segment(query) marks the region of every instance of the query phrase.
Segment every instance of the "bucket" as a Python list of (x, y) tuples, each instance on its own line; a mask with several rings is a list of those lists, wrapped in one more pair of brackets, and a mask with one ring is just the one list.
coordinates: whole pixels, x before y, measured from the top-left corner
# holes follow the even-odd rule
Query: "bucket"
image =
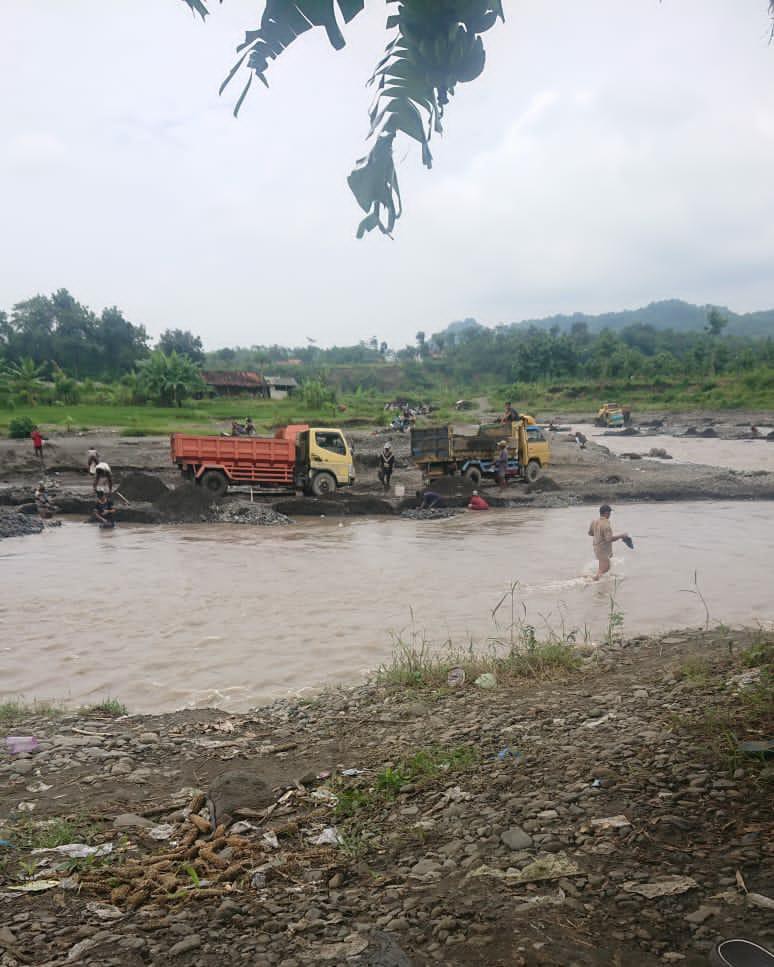
[(402, 484), (396, 484), (394, 487), (394, 494), (396, 498), (403, 498), (405, 495), (405, 486)]

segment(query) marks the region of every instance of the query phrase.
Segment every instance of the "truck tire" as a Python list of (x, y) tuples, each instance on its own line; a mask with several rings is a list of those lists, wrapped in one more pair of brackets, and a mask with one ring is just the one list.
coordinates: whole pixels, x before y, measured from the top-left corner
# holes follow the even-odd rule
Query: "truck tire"
[(224, 473), (218, 470), (206, 470), (200, 479), (200, 484), (205, 491), (211, 496), (216, 497), (222, 497), (226, 492), (228, 488), (228, 481)]
[(333, 475), (325, 470), (316, 474), (311, 483), (311, 489), (314, 496), (319, 497), (327, 497), (336, 492), (336, 481)]
[(464, 476), (474, 487), (478, 487), (482, 478), (482, 474), (480, 468), (475, 466), (470, 466), (464, 472)]
[(541, 473), (541, 467), (539, 462), (533, 459), (528, 462), (525, 473), (526, 480), (530, 483), (534, 483), (539, 477)]

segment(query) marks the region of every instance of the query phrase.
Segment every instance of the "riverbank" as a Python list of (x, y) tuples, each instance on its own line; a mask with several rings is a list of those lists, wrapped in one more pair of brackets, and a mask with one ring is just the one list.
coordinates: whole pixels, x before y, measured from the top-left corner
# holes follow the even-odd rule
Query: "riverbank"
[[(281, 701), (239, 716), (207, 709), (159, 716), (111, 716), (117, 704), (78, 713), (0, 707), (5, 734), (37, 737), (34, 751), (0, 755), (0, 940), (8, 962), (52, 965), (229, 964), (514, 965), (706, 964), (707, 950), (719, 938), (742, 935), (771, 944), (772, 862), (770, 761), (747, 753), (736, 742), (770, 738), (772, 636), (725, 629), (685, 631), (611, 647), (528, 651), (526, 658), (496, 667), (496, 688), (473, 685), (474, 667), (462, 686), (439, 685), (438, 670), (402, 660), (375, 683), (325, 692), (313, 700)], [(31, 852), (83, 842), (92, 855), (68, 858), (65, 852)], [(12, 889), (38, 882), (41, 893)]]
[[(749, 440), (749, 424), (721, 423), (712, 417), (684, 414), (678, 422), (635, 428), (613, 438), (600, 429), (582, 450), (568, 431), (550, 432), (551, 462), (535, 485), (513, 484), (502, 493), (487, 481), (482, 486), (493, 507), (550, 507), (606, 501), (725, 500), (774, 499), (774, 444), (766, 439)], [(128, 439), (102, 431), (97, 434), (54, 436), (45, 448), (47, 477), (55, 489), (55, 498), (64, 513), (89, 515), (92, 505), (91, 480), (84, 472), (85, 449), (94, 445), (111, 464), (120, 490), (127, 477), (146, 473), (158, 479), (153, 486), (138, 484), (136, 489), (125, 488), (129, 503), (118, 500), (119, 520), (144, 523), (220, 519), (209, 512), (206, 496), (189, 488), (170, 498), (166, 491), (180, 487), (180, 475), (170, 461), (167, 438)], [(314, 514), (379, 515), (398, 513), (416, 504), (414, 493), (422, 487), (421, 475), (410, 459), (408, 435), (374, 428), (349, 432), (355, 451), (357, 484), (324, 501), (277, 494), (250, 494), (247, 488), (235, 488), (227, 499), (237, 505), (230, 510), (233, 518), (261, 522), (243, 506), (253, 498), (268, 504), (273, 511), (293, 516)], [(31, 496), (42, 470), (27, 441), (0, 441), (0, 505), (32, 507)], [(397, 462), (393, 482), (404, 487), (406, 497), (402, 500), (384, 492), (376, 477), (377, 455), (388, 438), (392, 443)], [(465, 506), (472, 486), (458, 477), (444, 481), (448, 505)], [(674, 459), (665, 446), (677, 451), (683, 438), (691, 439), (691, 462)], [(737, 461), (733, 447), (744, 447)]]

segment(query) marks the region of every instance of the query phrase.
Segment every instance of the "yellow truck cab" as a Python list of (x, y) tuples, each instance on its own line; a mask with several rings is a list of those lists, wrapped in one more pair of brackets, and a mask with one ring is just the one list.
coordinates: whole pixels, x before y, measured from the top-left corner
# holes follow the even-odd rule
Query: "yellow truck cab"
[[(299, 434), (299, 457), (308, 467), (309, 487), (315, 495), (321, 496), (334, 491), (339, 487), (352, 485), (355, 479), (354, 460), (350, 445), (340, 429), (327, 427), (310, 427), (307, 434)], [(303, 452), (308, 445), (308, 454)]]

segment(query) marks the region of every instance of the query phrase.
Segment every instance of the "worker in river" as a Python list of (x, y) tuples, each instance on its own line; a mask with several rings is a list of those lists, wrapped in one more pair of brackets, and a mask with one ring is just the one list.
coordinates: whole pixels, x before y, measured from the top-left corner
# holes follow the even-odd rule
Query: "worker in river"
[(610, 520), (612, 509), (609, 504), (602, 504), (599, 509), (599, 517), (590, 524), (588, 534), (592, 538), (594, 552), (598, 562), (598, 570), (593, 580), (598, 580), (610, 570), (613, 553), (613, 543), (620, 540), (630, 540), (627, 533), (614, 534)]
[(112, 529), (115, 525), (115, 521), (114, 517), (115, 513), (112, 500), (108, 494), (101, 488), (97, 492), (98, 496), (96, 505), (93, 512), (95, 520), (99, 523), (101, 528), (108, 528)]
[(467, 506), (467, 509), (477, 511), (484, 510), (488, 510), (490, 506), (486, 500), (480, 496), (478, 490), (473, 490), (470, 500)]
[(58, 509), (50, 498), (44, 481), (41, 480), (35, 492), (34, 497), (38, 514), (41, 519), (51, 519)]
[(391, 444), (386, 442), (381, 453), (379, 454), (378, 463), (378, 477), (382, 485), (385, 492), (389, 489), (391, 477), (395, 466), (395, 457), (392, 451)]
[(497, 445), (500, 450), (494, 462), (495, 466), (495, 478), (499, 487), (503, 488), (507, 486), (507, 476), (506, 476), (509, 459), (508, 445), (506, 440), (500, 440)]
[(93, 447), (88, 449), (87, 454), (87, 469), (90, 475), (95, 475), (96, 467), (100, 460), (99, 454), (96, 448)]

